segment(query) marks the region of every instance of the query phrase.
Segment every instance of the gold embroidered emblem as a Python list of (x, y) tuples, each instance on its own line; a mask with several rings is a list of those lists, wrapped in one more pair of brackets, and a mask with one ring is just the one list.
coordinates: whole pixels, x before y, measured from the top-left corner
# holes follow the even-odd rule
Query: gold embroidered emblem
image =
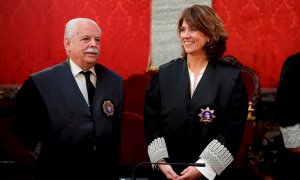
[(107, 101), (103, 101), (102, 108), (103, 112), (107, 115), (105, 116), (113, 116), (114, 112), (114, 107), (113, 103), (109, 100), (105, 100)]
[(200, 122), (203, 122), (205, 125), (209, 123), (212, 123), (213, 118), (215, 118), (215, 115), (213, 114), (214, 112), (214, 110), (210, 110), (210, 109), (208, 106), (206, 109), (202, 109), (201, 107), (201, 111), (198, 115), (200, 118)]

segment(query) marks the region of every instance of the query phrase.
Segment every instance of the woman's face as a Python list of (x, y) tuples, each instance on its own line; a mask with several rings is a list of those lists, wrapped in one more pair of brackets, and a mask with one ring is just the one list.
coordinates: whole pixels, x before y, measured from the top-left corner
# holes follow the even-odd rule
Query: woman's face
[(202, 54), (204, 50), (204, 46), (209, 40), (209, 38), (203, 33), (195, 28), (188, 25), (184, 19), (180, 31), (180, 40), (183, 47), (186, 53), (192, 55)]

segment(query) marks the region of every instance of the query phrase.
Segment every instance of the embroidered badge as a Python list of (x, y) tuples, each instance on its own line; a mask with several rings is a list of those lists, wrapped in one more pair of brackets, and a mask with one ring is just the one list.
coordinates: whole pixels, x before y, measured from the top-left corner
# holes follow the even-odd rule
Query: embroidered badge
[(210, 110), (210, 109), (208, 106), (206, 109), (202, 109), (201, 107), (201, 111), (198, 115), (200, 118), (200, 122), (202, 122), (206, 125), (208, 123), (212, 123), (213, 118), (215, 118), (215, 115), (213, 114), (214, 112), (214, 110)]
[(113, 116), (114, 112), (114, 106), (112, 102), (110, 101), (112, 100), (104, 100), (102, 104), (102, 109), (105, 114), (107, 115), (105, 116)]

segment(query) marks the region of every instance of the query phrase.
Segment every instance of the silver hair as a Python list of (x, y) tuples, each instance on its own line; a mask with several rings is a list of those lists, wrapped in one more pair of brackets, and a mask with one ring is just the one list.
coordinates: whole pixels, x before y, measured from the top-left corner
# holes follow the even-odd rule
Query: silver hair
[(67, 23), (65, 27), (65, 31), (64, 36), (65, 39), (70, 40), (75, 36), (76, 31), (76, 27), (78, 23), (85, 22), (90, 22), (94, 24), (97, 28), (101, 36), (101, 30), (97, 23), (93, 20), (86, 18), (76, 18), (74, 19), (73, 19), (68, 22)]

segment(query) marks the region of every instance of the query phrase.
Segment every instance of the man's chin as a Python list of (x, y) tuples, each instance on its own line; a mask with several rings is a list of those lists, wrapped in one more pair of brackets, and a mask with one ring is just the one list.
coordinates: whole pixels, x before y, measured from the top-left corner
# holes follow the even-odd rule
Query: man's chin
[(96, 62), (97, 61), (99, 57), (97, 53), (97, 56), (96, 54), (94, 55), (89, 55), (85, 57), (86, 61), (89, 62)]
[(85, 58), (85, 62), (88, 64), (95, 64), (97, 62), (98, 58)]

